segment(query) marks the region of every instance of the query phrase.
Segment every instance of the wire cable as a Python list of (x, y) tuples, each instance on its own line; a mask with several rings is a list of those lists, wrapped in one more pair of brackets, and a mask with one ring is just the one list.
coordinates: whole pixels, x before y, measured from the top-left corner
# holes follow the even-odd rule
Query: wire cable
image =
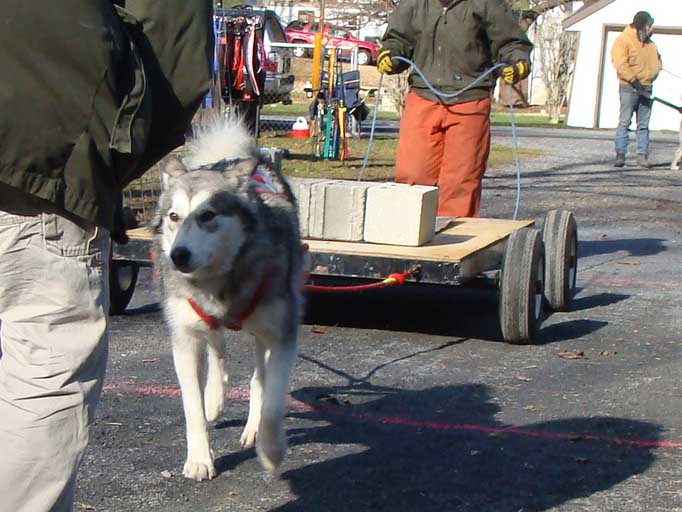
[[(505, 63), (496, 64), (484, 72), (468, 85), (457, 91), (450, 93), (446, 93), (437, 89), (430, 83), (421, 70), (411, 60), (401, 56), (396, 56), (391, 59), (407, 63), (414, 72), (422, 79), (424, 83), (431, 92), (438, 97), (446, 99), (452, 99), (473, 88), (481, 82), (489, 75), (499, 69), (508, 65)], [(510, 105), (512, 138), (512, 142), (516, 172), (516, 198), (513, 219), (517, 219), (520, 204), (521, 186), (521, 181), (520, 162), (518, 144), (518, 137), (516, 129), (515, 114), (512, 104)], [(383, 73), (380, 76), (377, 94), (375, 98), (375, 106), (373, 114), (367, 150), (360, 170), (358, 176), (357, 181), (363, 181), (374, 138), (378, 107), (380, 103), (381, 88), (383, 79)]]
[(469, 84), (461, 89), (451, 93), (446, 93), (435, 88), (428, 80), (423, 73), (420, 68), (415, 65), (413, 61), (401, 56), (396, 56), (391, 58), (394, 60), (401, 61), (408, 64), (423, 81), (429, 90), (435, 95), (444, 99), (452, 99), (475, 87), (485, 79), (489, 75), (495, 72), (497, 70), (508, 65), (505, 63), (500, 63), (493, 66), (485, 71)]
[(677, 79), (682, 80), (682, 77), (664, 68), (662, 68), (662, 71), (668, 74)]
[(374, 137), (378, 108), (380, 101), (381, 89), (384, 75), (380, 74), (377, 93), (375, 97), (375, 105), (371, 123), (370, 136), (368, 141), (368, 145), (362, 165), (361, 169), (358, 175), (357, 181), (363, 181), (366, 168), (371, 150)]

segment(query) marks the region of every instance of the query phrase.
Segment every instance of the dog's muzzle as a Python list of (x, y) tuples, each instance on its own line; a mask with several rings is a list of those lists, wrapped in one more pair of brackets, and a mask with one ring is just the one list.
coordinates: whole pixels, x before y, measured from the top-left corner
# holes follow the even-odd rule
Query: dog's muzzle
[(191, 254), (190, 250), (185, 247), (180, 246), (172, 249), (170, 256), (171, 259), (176, 268), (182, 272), (187, 271), (191, 258)]

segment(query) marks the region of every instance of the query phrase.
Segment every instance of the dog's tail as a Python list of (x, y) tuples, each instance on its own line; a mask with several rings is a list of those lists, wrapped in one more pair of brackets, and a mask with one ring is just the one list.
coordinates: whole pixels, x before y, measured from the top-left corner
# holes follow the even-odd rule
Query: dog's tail
[(195, 139), (188, 144), (188, 154), (183, 160), (184, 165), (190, 170), (209, 165), (225, 160), (248, 159), (258, 155), (256, 140), (247, 127), (242, 116), (230, 113), (222, 117), (217, 117), (210, 123), (198, 128)]

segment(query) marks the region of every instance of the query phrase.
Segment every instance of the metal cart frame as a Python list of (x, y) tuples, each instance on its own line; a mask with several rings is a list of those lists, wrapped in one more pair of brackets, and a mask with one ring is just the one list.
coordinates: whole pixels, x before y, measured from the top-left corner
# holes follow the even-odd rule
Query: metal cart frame
[[(498, 287), (500, 327), (505, 341), (516, 344), (531, 343), (548, 310), (563, 311), (569, 309), (576, 283), (578, 252), (577, 226), (573, 214), (563, 209), (548, 212), (541, 231), (533, 227), (535, 222), (476, 218), (458, 218), (448, 221), (429, 243), (419, 247), (412, 247), (372, 244), (364, 242), (343, 242), (323, 240), (303, 240), (308, 244), (311, 262), (311, 275), (349, 278), (382, 279), (391, 273), (411, 271), (409, 281), (450, 286), (462, 285), (483, 276)], [(139, 267), (153, 265), (150, 252), (152, 235), (147, 228), (129, 231), (130, 241), (126, 246), (114, 246), (112, 253), (111, 284), (112, 294), (112, 313), (122, 313), (132, 297)]]

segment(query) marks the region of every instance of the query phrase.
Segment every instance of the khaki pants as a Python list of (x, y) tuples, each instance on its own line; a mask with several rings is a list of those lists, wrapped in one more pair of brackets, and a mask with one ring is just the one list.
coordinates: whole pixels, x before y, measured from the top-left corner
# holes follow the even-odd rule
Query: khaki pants
[(405, 110), (401, 121), (396, 166), (396, 182), (439, 187), (439, 197), (438, 216), (450, 216), (477, 217), (480, 211), (481, 183), (486, 168), (490, 147), (489, 98), (447, 106), (422, 98), (412, 91), (406, 98)]
[(109, 236), (106, 230), (95, 228), (85, 229), (54, 213), (39, 213), (19, 216), (0, 211), (0, 375), (0, 512), (72, 511), (77, 470), (88, 441), (88, 428), (101, 392), (107, 357), (108, 272)]

